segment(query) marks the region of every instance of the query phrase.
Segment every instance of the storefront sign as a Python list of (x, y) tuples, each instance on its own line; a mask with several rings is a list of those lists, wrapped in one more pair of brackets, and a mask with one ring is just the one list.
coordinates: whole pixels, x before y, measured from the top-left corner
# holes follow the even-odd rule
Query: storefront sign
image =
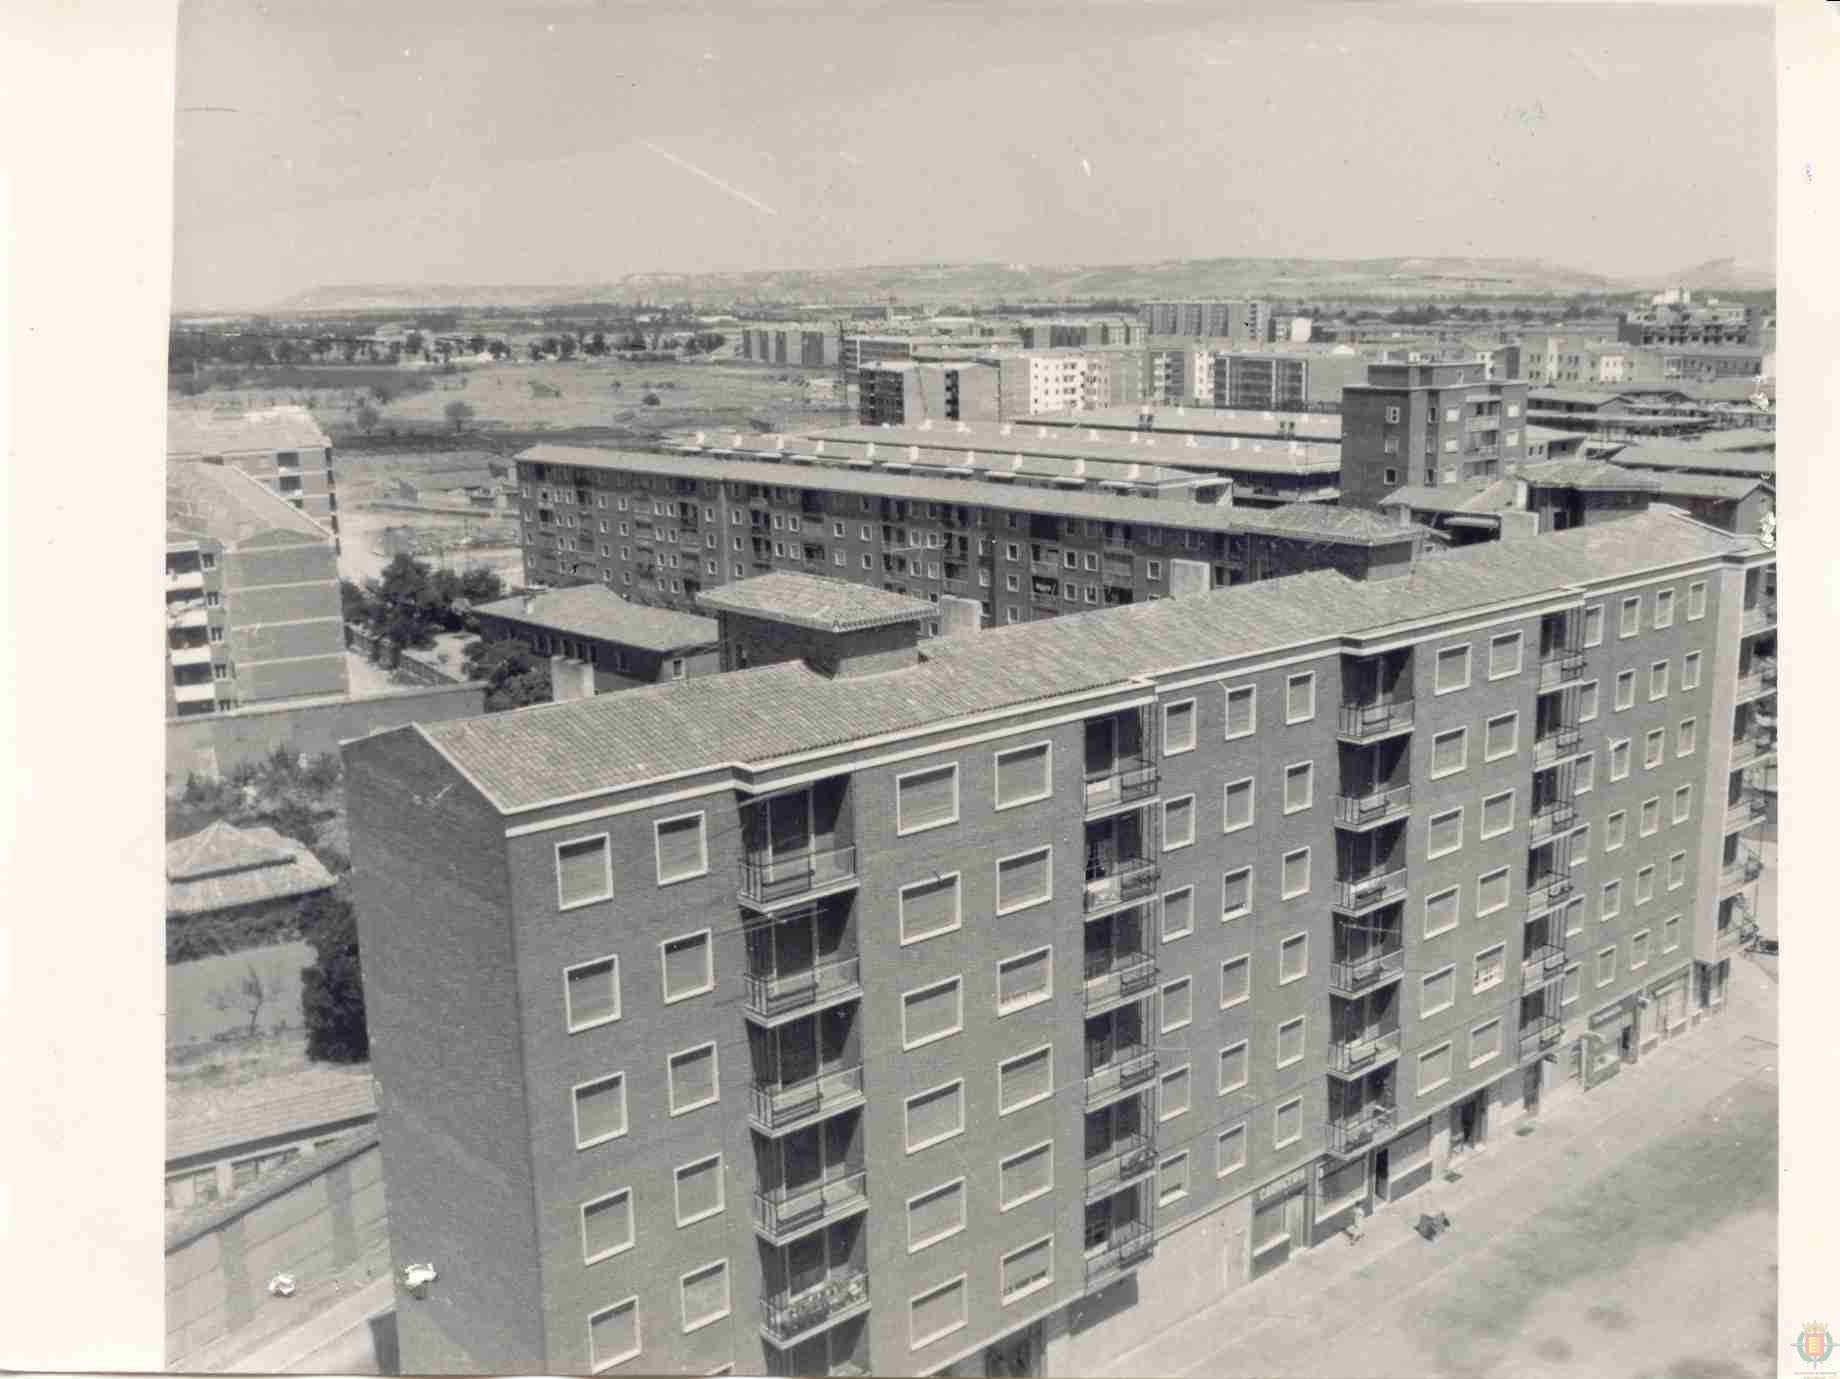
[(1254, 1196), (1255, 1204), (1260, 1205), (1293, 1192), (1302, 1190), (1306, 1186), (1308, 1179), (1308, 1168), (1303, 1166), (1263, 1186), (1256, 1191)]

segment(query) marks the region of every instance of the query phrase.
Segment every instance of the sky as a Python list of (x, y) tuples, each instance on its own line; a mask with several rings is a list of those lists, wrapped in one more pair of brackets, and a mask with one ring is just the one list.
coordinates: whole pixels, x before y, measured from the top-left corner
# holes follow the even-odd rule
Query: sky
[(1467, 254), (1544, 260), (1609, 275), (1654, 275), (1719, 257), (1767, 270), (1774, 265), (1776, 170), (1772, 10), (1766, 5), (1423, 3), (1365, 0), (1196, 4), (1150, 0), (891, 0), (622, 4), (590, 0), (364, 0), (181, 0), (175, 114), (175, 311), (255, 308), (338, 283), (592, 284), (634, 273), (816, 268), (916, 262), (1121, 263), (1232, 256), (1364, 257)]

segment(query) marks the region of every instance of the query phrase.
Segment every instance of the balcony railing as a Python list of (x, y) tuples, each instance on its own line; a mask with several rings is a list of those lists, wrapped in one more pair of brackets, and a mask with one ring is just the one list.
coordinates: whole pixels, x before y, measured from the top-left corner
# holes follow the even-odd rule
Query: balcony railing
[(1371, 741), (1410, 728), (1414, 718), (1414, 701), (1409, 698), (1366, 704), (1345, 703), (1341, 705), (1339, 735), (1344, 739), (1356, 742)]
[(863, 1067), (858, 1064), (852, 1067), (834, 1070), (792, 1083), (754, 1082), (751, 1086), (750, 1118), (764, 1133), (779, 1133), (820, 1116), (832, 1114), (861, 1103), (864, 1096)]
[(1154, 958), (1147, 952), (1112, 952), (1089, 955), (1085, 963), (1084, 984), (1084, 1001), (1089, 1012), (1115, 1001), (1133, 998), (1154, 985), (1158, 971)]
[(795, 1187), (782, 1186), (755, 1192), (754, 1198), (756, 1228), (776, 1244), (816, 1227), (867, 1207), (866, 1172), (860, 1170), (845, 1176)]
[(1411, 788), (1409, 784), (1395, 788), (1379, 790), (1359, 796), (1341, 795), (1336, 796), (1335, 821), (1337, 825), (1359, 829), (1371, 827), (1407, 815), (1411, 805)]
[(1725, 815), (1725, 829), (1730, 830), (1746, 827), (1764, 818), (1769, 812), (1769, 798), (1755, 788), (1747, 788), (1742, 791), (1738, 800), (1728, 802)]
[(1087, 1062), (1088, 1072), (1085, 1082), (1086, 1102), (1089, 1108), (1102, 1104), (1131, 1089), (1144, 1083), (1155, 1074), (1158, 1062), (1155, 1050), (1143, 1042), (1114, 1046), (1105, 1052), (1110, 1056), (1102, 1066), (1095, 1065), (1095, 1055), (1090, 1045)]
[(1758, 728), (1733, 739), (1731, 765), (1733, 769), (1757, 762), (1775, 753), (1776, 747), (1776, 735), (1774, 729)]
[(1399, 1029), (1395, 1028), (1372, 1035), (1364, 1035), (1359, 1038), (1331, 1042), (1328, 1048), (1328, 1065), (1331, 1072), (1344, 1076), (1360, 1075), (1382, 1066), (1399, 1055), (1401, 1036)]
[(1155, 1244), (1154, 1232), (1147, 1223), (1135, 1221), (1112, 1230), (1107, 1245), (1086, 1257), (1086, 1282), (1089, 1292), (1107, 1286), (1146, 1260), (1154, 1252)]
[(1549, 690), (1582, 677), (1586, 664), (1585, 653), (1581, 647), (1567, 647), (1551, 650), (1541, 656), (1538, 686), (1539, 690)]
[(1348, 879), (1338, 879), (1334, 884), (1334, 907), (1349, 912), (1358, 912), (1405, 897), (1407, 887), (1407, 870), (1402, 867), (1390, 871), (1369, 873), (1361, 877)]
[(1566, 960), (1566, 950), (1563, 943), (1544, 943), (1530, 949), (1524, 959), (1522, 969), (1523, 989), (1531, 989), (1563, 976)]
[(1100, 1153), (1090, 1155), (1086, 1161), (1086, 1201), (1091, 1202), (1112, 1194), (1127, 1182), (1154, 1169), (1156, 1158), (1156, 1142), (1153, 1136), (1140, 1132), (1117, 1137)]
[(1536, 766), (1545, 766), (1577, 753), (1581, 742), (1581, 730), (1575, 726), (1563, 726), (1553, 729), (1535, 741), (1533, 749), (1534, 762)]
[(210, 680), (174, 685), (173, 694), (176, 702), (185, 703), (207, 702), (216, 699), (215, 681)]
[(1527, 886), (1529, 906), (1536, 909), (1544, 907), (1570, 896), (1575, 886), (1568, 872), (1549, 871), (1530, 877)]
[(1135, 758), (1116, 763), (1110, 771), (1088, 775), (1085, 781), (1085, 809), (1088, 815), (1150, 798), (1156, 794), (1160, 779), (1157, 764), (1148, 758)]
[(168, 628), (190, 629), (207, 627), (209, 620), (209, 608), (201, 599), (167, 605), (166, 620)]
[(173, 666), (189, 666), (210, 664), (212, 657), (211, 646), (207, 643), (169, 649), (168, 657)]
[(1136, 902), (1155, 894), (1159, 885), (1160, 869), (1158, 862), (1152, 858), (1139, 857), (1118, 860), (1110, 864), (1105, 875), (1089, 877), (1085, 883), (1083, 902), (1085, 913), (1092, 914), (1120, 905)]
[(1576, 804), (1570, 799), (1556, 799), (1543, 806), (1529, 817), (1530, 843), (1548, 839), (1570, 828), (1576, 820)]
[(802, 970), (772, 974), (744, 974), (745, 1008), (749, 1013), (765, 1018), (774, 1018), (798, 1012), (830, 998), (851, 994), (860, 995), (860, 958), (851, 957), (817, 964)]
[(1719, 885), (1721, 890), (1744, 886), (1758, 879), (1763, 869), (1761, 858), (1755, 851), (1744, 847), (1733, 862), (1726, 864), (1720, 872)]
[(1544, 1014), (1524, 1023), (1519, 1039), (1519, 1056), (1522, 1061), (1527, 1061), (1546, 1052), (1560, 1041), (1563, 1029), (1561, 1021), (1556, 1016)]
[(1404, 975), (1404, 953), (1395, 936), (1394, 945), (1356, 960), (1331, 962), (1329, 974), (1329, 988), (1332, 994), (1343, 996), (1355, 996)]
[(1777, 685), (1777, 671), (1774, 661), (1760, 661), (1754, 662), (1752, 671), (1738, 679), (1736, 689), (1736, 700), (1741, 703), (1776, 691)]
[(1391, 1101), (1379, 1101), (1365, 1106), (1356, 1113), (1327, 1122), (1327, 1146), (1330, 1153), (1344, 1157), (1356, 1152), (1375, 1139), (1391, 1131), (1395, 1118), (1395, 1107)]
[(761, 1299), (761, 1332), (778, 1347), (785, 1348), (824, 1328), (868, 1310), (870, 1300), (868, 1273), (859, 1267), (838, 1271), (816, 1288), (794, 1294), (788, 1290)]
[(1741, 632), (1745, 635), (1753, 634), (1775, 625), (1777, 621), (1776, 597), (1772, 595), (1761, 597), (1753, 604), (1746, 606), (1743, 610), (1741, 620)]
[(765, 859), (751, 857), (743, 859), (741, 866), (740, 896), (743, 900), (762, 905), (775, 904), (801, 896), (830, 885), (855, 879), (857, 863), (855, 845), (819, 850), (783, 858)]
[(1056, 561), (1032, 560), (1030, 562), (1030, 570), (1032, 574), (1054, 577), (1058, 580), (1061, 575), (1063, 567)]
[(205, 579), (202, 569), (185, 571), (168, 571), (165, 575), (165, 587), (166, 591), (201, 590), (205, 587)]

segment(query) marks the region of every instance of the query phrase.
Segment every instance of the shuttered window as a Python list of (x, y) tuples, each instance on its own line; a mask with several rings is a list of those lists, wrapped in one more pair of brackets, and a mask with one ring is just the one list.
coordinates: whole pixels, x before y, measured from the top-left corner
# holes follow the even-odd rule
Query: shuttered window
[(670, 1106), (673, 1115), (716, 1101), (718, 1095), (716, 1046), (712, 1043), (670, 1056), (668, 1077)]
[(960, 1329), (966, 1325), (966, 1308), (964, 1280), (960, 1277), (916, 1297), (910, 1302), (910, 1345), (917, 1347)]
[(1192, 886), (1166, 893), (1163, 899), (1161, 939), (1166, 943), (1192, 933), (1194, 924), (1194, 892)]
[(584, 1261), (590, 1263), (628, 1248), (633, 1242), (633, 1226), (630, 1189), (623, 1189), (586, 1204), (581, 1207)]
[(1505, 968), (1504, 945), (1498, 944), (1476, 956), (1472, 991), (1478, 993), (1500, 984), (1504, 978)]
[(911, 942), (958, 928), (960, 921), (960, 880), (957, 872), (945, 877), (932, 879), (903, 887), (900, 894), (900, 930), (902, 943)]
[(1509, 790), (1485, 799), (1482, 806), (1480, 833), (1481, 838), (1491, 838), (1507, 831), (1513, 827), (1515, 793)]
[(1301, 1099), (1294, 1099), (1278, 1105), (1274, 1114), (1274, 1147), (1282, 1147), (1300, 1138), (1302, 1131)]
[(712, 950), (708, 930), (667, 940), (661, 946), (664, 998), (667, 1003), (706, 992), (713, 987)]
[(1176, 1201), (1188, 1194), (1188, 1153), (1184, 1151), (1167, 1157), (1157, 1167), (1157, 1199), (1159, 1205)]
[(1164, 717), (1164, 755), (1171, 755), (1189, 751), (1196, 745), (1196, 703), (1192, 699), (1166, 706)]
[(1051, 895), (1050, 848), (1044, 848), (1002, 860), (997, 864), (997, 912), (1004, 913), (1048, 899)]
[(906, 994), (903, 998), (903, 1045), (909, 1049), (955, 1033), (962, 1027), (962, 991), (960, 979), (956, 977)]
[(1241, 956), (1221, 963), (1221, 993), (1220, 1004), (1222, 1008), (1233, 1006), (1250, 997), (1250, 956)]
[(566, 1022), (571, 1033), (619, 1018), (618, 958), (609, 958), (571, 967), (565, 973)]
[(1467, 728), (1461, 727), (1437, 734), (1433, 736), (1430, 770), (1433, 777), (1445, 775), (1464, 769), (1467, 759)]
[(574, 1089), (574, 1099), (577, 1147), (582, 1147), (626, 1133), (627, 1129), (623, 1074), (617, 1074)]
[(1247, 1159), (1247, 1140), (1244, 1123), (1220, 1131), (1217, 1136), (1217, 1176), (1224, 1177), (1245, 1166)]
[(1493, 679), (1520, 673), (1522, 658), (1522, 635), (1519, 631), (1492, 637), (1489, 646), (1489, 677)]
[(1004, 1159), (1000, 1166), (1000, 1201), (1004, 1210), (1048, 1191), (1052, 1188), (1052, 1142), (1047, 1142)]
[(728, 1315), (730, 1310), (729, 1274), (727, 1260), (722, 1260), (693, 1271), (683, 1277), (681, 1284), (683, 1329), (688, 1333)]
[(656, 858), (658, 883), (663, 884), (705, 874), (708, 870), (703, 812), (656, 823)]
[(1244, 1087), (1247, 1083), (1249, 1074), (1248, 1042), (1241, 1042), (1220, 1051), (1219, 1058), (1218, 1091), (1225, 1093)]
[(957, 765), (953, 764), (903, 776), (898, 782), (897, 831), (904, 834), (938, 826), (956, 820), (958, 813)]
[(1435, 664), (1435, 692), (1440, 694), (1468, 687), (1470, 677), (1470, 647), (1466, 645), (1444, 648), (1437, 653)]
[(591, 1368), (598, 1370), (635, 1356), (640, 1352), (640, 1329), (636, 1298), (629, 1298), (614, 1306), (592, 1315), (589, 1323)]
[(1043, 1047), (999, 1064), (999, 1112), (1005, 1114), (1044, 1098), (1052, 1093), (1052, 1045)]
[(1194, 840), (1194, 795), (1190, 795), (1164, 802), (1164, 850), (1168, 851), (1192, 844)]
[(1170, 982), (1162, 987), (1161, 1016), (1160, 1030), (1164, 1033), (1169, 1033), (1188, 1025), (1192, 1019), (1192, 986), (1190, 978), (1185, 976)]
[(1309, 892), (1311, 881), (1310, 849), (1305, 847), (1286, 854), (1282, 859), (1281, 880), (1281, 898), (1289, 899)]
[(1460, 807), (1430, 817), (1427, 831), (1428, 847), (1428, 856), (1435, 858), (1459, 848), (1462, 840), (1462, 810)]
[(914, 1251), (963, 1231), (966, 1221), (964, 1183), (961, 1179), (917, 1196), (908, 1202), (908, 1249)]
[(1474, 1066), (1498, 1056), (1502, 1049), (1502, 1022), (1498, 1017), (1475, 1027), (1470, 1031), (1470, 1065)]
[(998, 1001), (1000, 1010), (1009, 1010), (1033, 1003), (1051, 994), (1052, 948), (1047, 947), (1000, 962), (998, 970)]
[(1518, 736), (1518, 713), (1513, 712), (1487, 719), (1485, 727), (1485, 759), (1493, 760), (1513, 754), (1517, 750)]
[(1449, 1008), (1454, 1001), (1455, 975), (1453, 967), (1447, 967), (1421, 979), (1420, 1017), (1425, 1018)]
[(916, 1094), (908, 1098), (905, 1105), (906, 1131), (906, 1148), (911, 1151), (961, 1132), (963, 1127), (962, 1082), (956, 1081), (945, 1086)]
[(1447, 1043), (1437, 1048), (1421, 1054), (1418, 1063), (1418, 1089), (1421, 1094), (1429, 1091), (1450, 1079), (1452, 1066), (1451, 1045)]
[(1505, 907), (1509, 900), (1509, 879), (1507, 869), (1503, 868), (1484, 875), (1478, 879), (1477, 916), (1487, 915)]
[(1249, 910), (1252, 896), (1252, 869), (1248, 866), (1223, 875), (1222, 900), (1222, 918), (1232, 918), (1245, 913)]
[(1253, 779), (1249, 777), (1228, 783), (1224, 786), (1223, 831), (1231, 831), (1250, 826), (1254, 817)]
[(1004, 808), (1044, 798), (1050, 793), (1050, 745), (1045, 742), (996, 755), (996, 807)]
[(608, 839), (605, 834), (592, 838), (576, 840), (559, 844), (556, 849), (559, 905), (563, 908), (609, 898), (612, 891)]
[(1290, 1021), (1280, 1024), (1277, 1031), (1276, 1052), (1277, 1066), (1283, 1067), (1301, 1059), (1304, 1053), (1306, 1021), (1304, 1016), (1299, 1016)]
[(1284, 809), (1287, 814), (1307, 808), (1313, 803), (1313, 764), (1306, 762), (1286, 767), (1284, 782)]
[(1254, 686), (1242, 686), (1226, 690), (1225, 736), (1230, 739), (1250, 735), (1256, 729), (1256, 692)]
[(1315, 679), (1314, 672), (1306, 672), (1288, 676), (1286, 684), (1286, 723), (1296, 723), (1308, 720), (1314, 716), (1314, 697)]
[(1325, 1168), (1322, 1173), (1317, 1196), (1317, 1219), (1322, 1220), (1362, 1195), (1365, 1191), (1367, 1163), (1365, 1155), (1361, 1155), (1333, 1170)]
[(1052, 1284), (1053, 1236), (1048, 1236), (1001, 1257), (1001, 1290), (1005, 1303)]
[(681, 1225), (713, 1215), (723, 1210), (725, 1197), (721, 1155), (719, 1154), (676, 1168), (674, 1176), (676, 1222)]

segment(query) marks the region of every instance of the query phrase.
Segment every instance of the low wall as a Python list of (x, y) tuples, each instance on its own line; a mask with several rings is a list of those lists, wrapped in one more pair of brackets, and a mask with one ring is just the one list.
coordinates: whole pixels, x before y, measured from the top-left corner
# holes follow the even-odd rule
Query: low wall
[(276, 1273), (292, 1273), (303, 1291), (387, 1240), (387, 1213), (377, 1133), (375, 1127), (357, 1132), (280, 1170), (235, 1200), (189, 1213), (168, 1228), (165, 1251), (166, 1363), (171, 1366), (230, 1333), (251, 1325), (265, 1309), (290, 1309), (290, 1301), (270, 1296), (266, 1285)]
[(419, 685), (372, 695), (314, 701), (300, 705), (238, 710), (220, 715), (166, 721), (166, 773), (168, 784), (183, 783), (189, 773), (209, 778), (220, 777), (237, 766), (266, 759), (278, 745), (308, 756), (337, 751), (342, 741), (415, 722), (438, 722), (477, 716), (484, 712), (485, 687), (482, 683)]

